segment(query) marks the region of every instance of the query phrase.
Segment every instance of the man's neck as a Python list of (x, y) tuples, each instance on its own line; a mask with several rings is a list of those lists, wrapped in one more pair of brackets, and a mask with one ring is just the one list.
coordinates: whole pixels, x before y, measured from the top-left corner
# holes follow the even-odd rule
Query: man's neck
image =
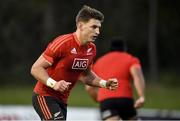
[(79, 31), (77, 30), (75, 33), (79, 42), (80, 42), (80, 45), (84, 45), (87, 44), (82, 37)]

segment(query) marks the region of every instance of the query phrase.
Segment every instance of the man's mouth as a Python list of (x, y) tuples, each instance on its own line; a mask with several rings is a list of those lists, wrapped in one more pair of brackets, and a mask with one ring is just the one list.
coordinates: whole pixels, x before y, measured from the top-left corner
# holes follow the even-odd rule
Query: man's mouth
[(97, 36), (93, 36), (92, 39), (95, 40), (97, 39)]

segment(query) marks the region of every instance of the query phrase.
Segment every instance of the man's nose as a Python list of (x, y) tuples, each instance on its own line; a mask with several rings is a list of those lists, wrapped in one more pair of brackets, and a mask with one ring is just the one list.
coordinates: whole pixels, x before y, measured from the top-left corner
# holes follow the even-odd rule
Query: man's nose
[(96, 29), (96, 34), (99, 35), (100, 33), (99, 28)]

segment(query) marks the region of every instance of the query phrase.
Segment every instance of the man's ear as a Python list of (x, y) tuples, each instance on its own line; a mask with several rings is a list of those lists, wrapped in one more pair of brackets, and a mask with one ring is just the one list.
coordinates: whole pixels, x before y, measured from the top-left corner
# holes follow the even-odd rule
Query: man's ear
[(83, 22), (78, 22), (77, 25), (77, 27), (80, 31), (83, 30)]

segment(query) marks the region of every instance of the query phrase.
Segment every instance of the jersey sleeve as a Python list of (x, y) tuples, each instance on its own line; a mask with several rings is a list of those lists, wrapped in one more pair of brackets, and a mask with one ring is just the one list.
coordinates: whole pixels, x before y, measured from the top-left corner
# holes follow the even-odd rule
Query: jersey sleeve
[(132, 66), (141, 67), (141, 65), (139, 59), (136, 57), (132, 57), (131, 62), (131, 68)]
[(47, 47), (45, 51), (43, 52), (43, 56), (46, 60), (52, 64), (53, 64), (56, 59), (61, 57), (62, 49), (62, 45), (58, 45), (56, 41), (52, 41)]

